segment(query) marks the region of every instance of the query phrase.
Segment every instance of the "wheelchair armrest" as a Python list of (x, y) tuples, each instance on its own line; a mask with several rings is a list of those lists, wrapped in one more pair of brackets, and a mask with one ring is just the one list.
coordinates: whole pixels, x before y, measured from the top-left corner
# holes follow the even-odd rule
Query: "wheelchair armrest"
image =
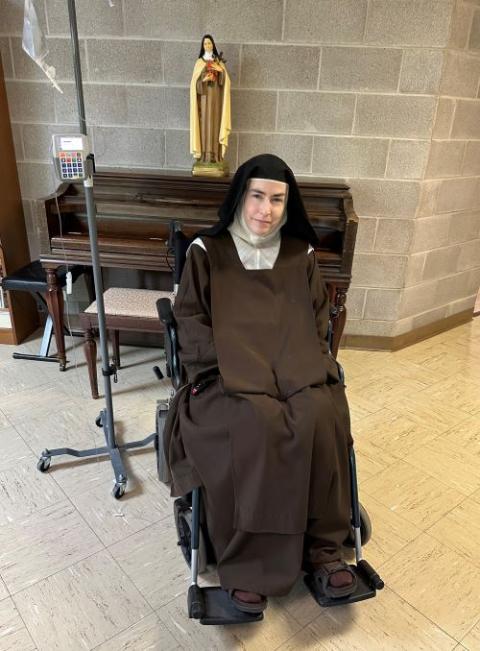
[(171, 376), (172, 384), (176, 390), (182, 385), (182, 371), (178, 353), (178, 343), (175, 319), (173, 313), (171, 301), (167, 298), (160, 298), (156, 304), (160, 320), (165, 325), (165, 335), (164, 339), (167, 367), (167, 373)]

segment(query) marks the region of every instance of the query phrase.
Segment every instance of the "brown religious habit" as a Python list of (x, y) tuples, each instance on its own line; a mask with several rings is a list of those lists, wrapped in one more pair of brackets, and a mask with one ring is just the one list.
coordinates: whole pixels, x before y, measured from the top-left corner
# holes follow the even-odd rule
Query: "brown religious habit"
[[(194, 244), (190, 249), (174, 309), (177, 324), (181, 359), (189, 381), (175, 396), (165, 430), (165, 451), (172, 477), (171, 495), (181, 496), (198, 486), (202, 486), (209, 535), (214, 547), (221, 584), (224, 589), (238, 589), (266, 595), (284, 595), (291, 589), (304, 563), (322, 563), (341, 558), (340, 549), (349, 532), (350, 512), (348, 448), (352, 443), (347, 402), (334, 359), (329, 354), (326, 339), (329, 311), (328, 293), (312, 252), (307, 255), (307, 242), (282, 234), (280, 252), (272, 269), (245, 270), (229, 232), (203, 239), (206, 251)], [(192, 395), (191, 387), (206, 377), (213, 381), (197, 395)]]

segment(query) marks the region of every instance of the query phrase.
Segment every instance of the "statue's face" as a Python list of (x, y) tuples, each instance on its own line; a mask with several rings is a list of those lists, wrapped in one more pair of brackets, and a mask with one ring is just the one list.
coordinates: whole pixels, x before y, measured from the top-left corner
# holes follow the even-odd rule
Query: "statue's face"
[(208, 52), (212, 52), (213, 50), (213, 43), (211, 39), (209, 38), (205, 38), (203, 42), (203, 46), (205, 51)]

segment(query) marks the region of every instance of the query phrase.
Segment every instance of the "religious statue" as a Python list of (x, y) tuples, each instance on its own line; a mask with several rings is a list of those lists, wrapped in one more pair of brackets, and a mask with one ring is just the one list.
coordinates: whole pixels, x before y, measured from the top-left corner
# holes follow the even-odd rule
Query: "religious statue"
[(228, 176), (228, 167), (224, 159), (231, 127), (230, 86), (230, 80), (222, 54), (218, 52), (212, 36), (207, 34), (202, 39), (199, 57), (195, 64), (190, 86), (190, 150), (196, 160), (191, 173), (195, 175), (218, 176)]

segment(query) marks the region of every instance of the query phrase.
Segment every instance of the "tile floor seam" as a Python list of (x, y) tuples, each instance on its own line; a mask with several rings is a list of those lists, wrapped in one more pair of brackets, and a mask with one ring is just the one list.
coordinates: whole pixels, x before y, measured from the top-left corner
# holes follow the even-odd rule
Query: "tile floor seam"
[[(117, 632), (108, 639), (104, 640), (94, 647), (93, 647), (87, 651), (95, 651), (97, 650), (126, 631), (153, 614), (157, 616), (155, 612), (149, 613), (143, 616), (137, 621), (129, 625), (125, 628)], [(157, 619), (158, 621), (158, 616)]]
[(34, 646), (35, 650), (36, 651), (38, 651), (38, 647), (34, 637), (33, 636), (24, 619), (21, 613), (17, 603), (15, 601), (13, 596), (11, 596), (11, 599), (14, 605), (20, 619), (26, 631)]
[[(426, 532), (420, 530), (418, 534), (401, 546), (392, 556), (385, 560), (379, 563), (375, 563), (375, 567), (380, 571), (386, 564), (390, 562), (402, 551), (410, 544), (414, 542)], [(368, 556), (368, 552), (362, 557), (366, 558)], [(385, 583), (386, 587), (389, 583)], [(410, 524), (412, 523), (407, 523)]]
[(110, 548), (121, 543), (127, 542), (131, 538), (136, 535), (147, 530), (149, 528), (162, 522), (168, 518), (173, 516), (173, 514), (168, 514), (155, 521), (150, 523), (138, 530), (128, 534), (126, 537), (109, 544), (108, 545), (104, 545), (106, 549), (110, 550)]
[(448, 632), (441, 626), (433, 620), (426, 614), (418, 609), (415, 605), (411, 603), (404, 597), (396, 591), (389, 585), (389, 589), (400, 599), (407, 604), (414, 610), (424, 618), (428, 620), (434, 626), (440, 630), (448, 637), (453, 641), (454, 645), (452, 648), (453, 651), (454, 647), (460, 643), (459, 641)]
[[(455, 491), (461, 494), (464, 499), (468, 498), (479, 490), (477, 487), (470, 495), (466, 495), (455, 489), (451, 486), (447, 484), (436, 476), (426, 472), (429, 477), (434, 479), (440, 483), (445, 487)], [(405, 463), (415, 470), (419, 471), (420, 469), (415, 466), (402, 458), (401, 462)], [(376, 474), (380, 474), (395, 464), (395, 463), (390, 464)], [(368, 493), (368, 491), (363, 485), (363, 490), (372, 497), (375, 498), (375, 495)], [(366, 482), (374, 478), (374, 476), (367, 478)], [(462, 498), (461, 502), (465, 501)], [(456, 506), (458, 506), (459, 502)], [(455, 508), (457, 507), (452, 507)], [(454, 509), (449, 509), (452, 510)], [(411, 523), (414, 524), (416, 523)], [(434, 524), (436, 523), (431, 523)]]
[(107, 547), (106, 551), (119, 569), (129, 580), (135, 588), (145, 602), (146, 602), (152, 613), (156, 613), (155, 609), (134, 580), (124, 569), (119, 562), (113, 555)]
[(79, 559), (70, 565), (57, 570), (48, 575), (41, 578), (32, 583), (27, 586), (13, 592), (11, 592), (11, 596), (17, 596), (23, 592), (27, 591), (40, 583), (49, 579), (66, 570), (73, 568), (78, 564), (83, 562), (91, 558), (97, 554), (106, 550), (103, 548), (90, 553), (83, 558)]
[(460, 641), (460, 644), (464, 645), (463, 644), (462, 640), (466, 640), (465, 639), (480, 623), (480, 614), (479, 612), (479, 616), (475, 623), (472, 626), (466, 633)]

